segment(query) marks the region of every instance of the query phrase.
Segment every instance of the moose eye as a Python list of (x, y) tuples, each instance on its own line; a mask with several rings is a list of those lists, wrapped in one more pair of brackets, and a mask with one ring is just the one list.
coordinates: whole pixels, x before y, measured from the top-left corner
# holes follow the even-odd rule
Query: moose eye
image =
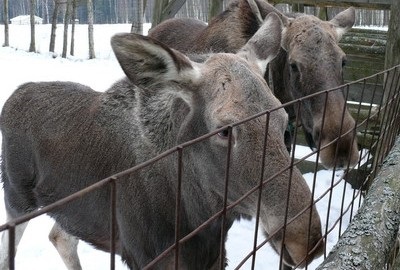
[(229, 130), (227, 129), (225, 129), (223, 130), (219, 132), (218, 131), (218, 136), (223, 139), (228, 139), (229, 137)]
[(298, 72), (299, 71), (298, 67), (296, 63), (291, 63), (290, 66), (292, 71), (294, 72)]

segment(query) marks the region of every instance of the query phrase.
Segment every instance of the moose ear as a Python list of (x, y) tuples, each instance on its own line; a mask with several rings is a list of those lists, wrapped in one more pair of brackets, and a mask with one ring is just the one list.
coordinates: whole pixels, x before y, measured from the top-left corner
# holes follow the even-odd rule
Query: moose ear
[(247, 0), (247, 2), (252, 12), (256, 18), (257, 21), (261, 24), (262, 24), (262, 18), (265, 18), (268, 14), (272, 13), (276, 13), (280, 18), (281, 19), (284, 26), (287, 26), (289, 23), (289, 18), (287, 17), (281, 12), (277, 9), (271, 4), (264, 0)]
[(336, 15), (333, 19), (330, 20), (330, 23), (334, 25), (336, 29), (337, 34), (337, 38), (339, 41), (344, 33), (345, 33), (354, 25), (355, 21), (355, 10), (352, 6)]
[(169, 81), (184, 81), (193, 80), (198, 77), (198, 72), (193, 66), (191, 61), (184, 55), (151, 38), (132, 33), (123, 33), (114, 35), (111, 40), (111, 46), (121, 67), (127, 76), (135, 85), (148, 87), (152, 85), (159, 84)]
[(281, 46), (282, 30), (282, 22), (280, 18), (276, 13), (272, 12), (265, 19), (263, 23), (259, 29), (245, 45), (238, 53), (241, 56), (245, 58), (249, 61), (256, 61), (262, 72), (265, 72), (268, 63), (276, 57), (279, 51)]

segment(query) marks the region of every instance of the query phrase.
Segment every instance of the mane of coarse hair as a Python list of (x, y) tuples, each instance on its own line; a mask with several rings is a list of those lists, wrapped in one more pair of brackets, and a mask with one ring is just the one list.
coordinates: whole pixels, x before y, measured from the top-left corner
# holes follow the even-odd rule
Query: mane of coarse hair
[(235, 22), (232, 25), (238, 26), (237, 25), (241, 26), (240, 31), (242, 35), (242, 38), (249, 39), (256, 33), (260, 26), (255, 15), (253, 13), (249, 5), (246, 0), (233, 0), (229, 5), (221, 14), (217, 16), (212, 19), (209, 25), (216, 24), (220, 23), (218, 21), (231, 20)]

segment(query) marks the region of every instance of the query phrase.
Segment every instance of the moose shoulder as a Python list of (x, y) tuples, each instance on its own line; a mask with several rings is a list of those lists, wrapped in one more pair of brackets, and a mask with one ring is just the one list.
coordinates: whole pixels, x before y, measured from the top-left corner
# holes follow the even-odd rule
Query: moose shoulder
[[(0, 118), (2, 137), (2, 181), (4, 186), (6, 211), (9, 218), (14, 218), (53, 202), (109, 176), (147, 160), (170, 148), (264, 111), (272, 110), (269, 122), (264, 116), (238, 125), (232, 125), (229, 133), (222, 131), (184, 150), (182, 162), (184, 168), (182, 174), (180, 237), (187, 235), (222, 208), (228, 147), (231, 146), (228, 194), (227, 202), (234, 202), (259, 183), (260, 174), (267, 178), (289, 167), (290, 159), (283, 141), (283, 135), (288, 119), (284, 109), (273, 110), (281, 105), (262, 78), (267, 64), (279, 51), (281, 35), (267, 35), (271, 28), (281, 33), (281, 21), (277, 15), (271, 13), (256, 34), (235, 54), (222, 53), (211, 55), (202, 63), (193, 62), (183, 54), (147, 37), (133, 34), (120, 34), (112, 37), (112, 47), (126, 77), (101, 94), (83, 85), (69, 82), (52, 82), (30, 83), (20, 86), (5, 103)], [(116, 246), (117, 252), (131, 269), (141, 269), (175, 242), (175, 202), (177, 194), (177, 175), (176, 156), (171, 155), (150, 166), (117, 180), (117, 221)], [(291, 172), (285, 171), (267, 183), (262, 191), (260, 223), (267, 234), (271, 234), (271, 244), (288, 265), (301, 265), (321, 254), (323, 248), (320, 219), (315, 207), (310, 207), (311, 193), (300, 172), (295, 167)], [(101, 250), (110, 251), (110, 188), (103, 188), (50, 212), (61, 231), (90, 243)], [(179, 267), (183, 269), (213, 269), (218, 263), (221, 234), (220, 219), (180, 246)], [(252, 195), (234, 209), (238, 214), (253, 215), (257, 212), (257, 194)], [(155, 269), (174, 269), (174, 251), (155, 264)], [(296, 218), (282, 232), (286, 211), (289, 219)], [(268, 143), (266, 148), (263, 140), (268, 129)], [(74, 252), (74, 260), (79, 266), (79, 260)], [(278, 46), (264, 47), (265, 42)], [(263, 162), (263, 149), (268, 162)]]
[[(212, 52), (236, 52), (255, 34), (262, 23), (263, 18), (272, 12), (277, 13), (284, 23), (282, 48), (278, 56), (271, 62), (270, 69), (274, 93), (282, 103), (340, 86), (343, 82), (342, 74), (346, 58), (344, 52), (339, 48), (338, 43), (342, 35), (353, 26), (355, 19), (355, 13), (354, 8), (350, 8), (340, 13), (329, 21), (323, 21), (314, 16), (302, 14), (283, 14), (264, 0), (233, 0), (223, 13), (217, 16), (207, 25), (201, 25), (198, 21), (190, 19), (170, 19), (158, 25), (149, 32), (150, 36), (163, 42), (172, 47), (188, 53)], [(320, 159), (323, 165), (329, 168), (344, 168), (355, 165), (358, 161), (359, 156), (355, 131), (355, 122), (346, 108), (346, 104), (342, 93), (338, 91), (329, 92), (327, 99), (324, 95), (317, 95), (301, 103), (300, 109), (291, 106), (287, 108), (291, 116), (296, 113), (300, 120), (310, 147), (321, 149)], [(264, 46), (272, 46), (268, 42)], [(271, 28), (271, 34), (276, 35)], [(187, 38), (189, 31), (191, 35)]]

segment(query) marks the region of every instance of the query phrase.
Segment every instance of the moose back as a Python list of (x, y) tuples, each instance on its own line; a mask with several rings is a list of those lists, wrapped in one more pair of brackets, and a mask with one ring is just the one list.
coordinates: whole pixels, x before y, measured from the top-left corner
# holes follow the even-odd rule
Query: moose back
[[(211, 55), (202, 63), (194, 62), (184, 55), (150, 38), (132, 34), (118, 34), (112, 38), (112, 47), (126, 77), (102, 93), (72, 82), (51, 82), (29, 83), (20, 86), (5, 103), (0, 120), (3, 139), (1, 165), (7, 215), (11, 219), (54, 202), (111, 175), (139, 164), (175, 146), (216, 130), (216, 134), (183, 150), (180, 215), (179, 238), (184, 237), (223, 208), (227, 158), (231, 160), (227, 193), (227, 203), (234, 202), (259, 183), (261, 175), (266, 179), (278, 173), (278, 176), (264, 184), (261, 194), (260, 222), (264, 231), (271, 236), (271, 244), (288, 265), (303, 265), (323, 251), (320, 219), (315, 207), (310, 205), (312, 201), (311, 193), (300, 172), (295, 168), (285, 172), (291, 161), (282, 138), (289, 118), (280, 104), (266, 84), (263, 75), (267, 63), (278, 54), (281, 35), (281, 21), (277, 15), (271, 14), (254, 37), (236, 54), (223, 53)], [(143, 169), (117, 180), (116, 218), (117, 222), (116, 243), (117, 252), (131, 269), (141, 269), (174, 243), (176, 235), (175, 220), (175, 203), (178, 190), (178, 168), (176, 155), (171, 155)], [(83, 240), (102, 250), (110, 251), (110, 189), (103, 188), (50, 212), (60, 229), (73, 236)], [(178, 263), (180, 269), (214, 269), (219, 266), (221, 230), (220, 218), (180, 246), (179, 261), (175, 261), (173, 251), (156, 263), (155, 269), (169, 269)], [(238, 215), (254, 216), (257, 211), (258, 191), (236, 206), (235, 211)], [(264, 115), (239, 125), (233, 125), (238, 121), (270, 109), (269, 121)], [(295, 219), (282, 230), (286, 214), (288, 220)], [(267, 145), (263, 142), (268, 131)], [(276, 46), (265, 47), (266, 42)], [(277, 33), (270, 36), (271, 28)]]

